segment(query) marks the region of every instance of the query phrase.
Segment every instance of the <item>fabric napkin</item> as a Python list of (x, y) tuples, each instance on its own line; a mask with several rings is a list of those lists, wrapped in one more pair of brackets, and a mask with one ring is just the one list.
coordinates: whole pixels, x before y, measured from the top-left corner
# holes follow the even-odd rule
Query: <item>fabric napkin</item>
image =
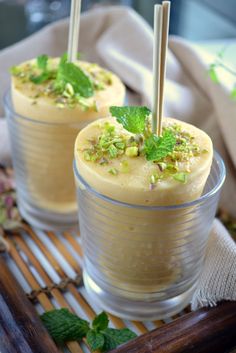
[[(236, 181), (235, 177), (236, 157), (236, 103), (230, 98), (229, 87), (223, 84), (216, 85), (207, 75), (207, 68), (214, 58), (197, 46), (176, 37), (170, 37), (167, 65), (167, 78), (165, 88), (165, 115), (175, 117), (198, 126), (204, 130), (212, 137), (214, 146), (221, 154), (226, 164), (227, 172), (227, 177), (220, 202), (220, 206), (236, 216)], [(82, 15), (79, 45), (79, 49), (85, 56), (88, 61), (94, 61), (113, 71), (120, 76), (128, 88), (127, 98), (130, 104), (145, 104), (151, 107), (152, 89), (152, 52), (153, 32), (149, 25), (136, 13), (131, 8), (123, 7), (106, 7), (93, 10)], [(204, 270), (192, 302), (192, 309), (207, 305), (214, 305), (221, 300), (236, 300), (236, 245), (220, 222), (215, 220), (209, 240)], [(68, 32), (68, 19), (47, 26), (37, 33), (18, 43), (0, 52), (0, 99), (9, 85), (9, 67), (41, 54), (46, 53), (52, 56), (59, 56), (66, 51)], [(0, 119), (0, 163), (10, 163), (10, 152), (5, 119)], [(0, 100), (0, 115), (4, 116), (2, 103)]]
[(229, 235), (226, 229), (219, 220), (215, 219), (212, 230), (209, 237), (206, 253), (204, 267), (199, 282), (198, 286), (193, 296), (191, 306), (192, 310), (195, 310), (201, 307), (210, 306), (215, 306), (219, 302), (223, 300), (236, 300), (236, 245), (232, 238)]

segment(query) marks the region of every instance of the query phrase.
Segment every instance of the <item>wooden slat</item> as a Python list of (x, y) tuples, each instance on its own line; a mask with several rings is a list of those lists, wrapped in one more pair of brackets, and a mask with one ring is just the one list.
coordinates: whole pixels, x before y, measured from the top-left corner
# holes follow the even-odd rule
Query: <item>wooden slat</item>
[[(33, 290), (37, 290), (41, 288), (40, 287), (38, 283), (33, 276), (31, 272), (26, 265), (16, 250), (14, 246), (14, 244), (11, 240), (10, 247), (10, 253), (13, 258), (17, 264), (23, 274), (24, 274), (25, 278)], [(37, 297), (44, 310), (47, 311), (54, 309), (54, 307), (50, 301), (45, 293), (40, 293)], [(84, 353), (77, 342), (69, 342), (68, 341), (67, 346), (71, 352), (72, 353)], [(62, 300), (57, 292), (57, 294), (55, 297), (55, 291), (53, 291), (53, 292), (55, 299), (59, 300), (58, 304), (62, 303), (68, 307), (68, 305), (65, 301), (62, 295)], [(23, 241), (19, 241), (19, 237), (15, 235), (15, 241), (17, 238), (18, 244), (20, 243), (22, 247), (23, 245)], [(24, 245), (24, 249), (26, 250), (26, 245)], [(33, 259), (32, 256), (30, 256), (31, 260)], [(35, 260), (35, 264), (36, 262), (38, 260)], [(29, 256), (30, 252), (28, 252)]]
[[(49, 277), (42, 267), (39, 262), (29, 248), (27, 244), (26, 244), (21, 236), (15, 234), (13, 236), (16, 242), (20, 247), (26, 255), (33, 266), (37, 271), (40, 275), (42, 279), (49, 288), (53, 285), (53, 282)], [(60, 306), (65, 307), (73, 311), (73, 308), (71, 308), (59, 290), (55, 288), (53, 288), (49, 291), (56, 300)]]
[(78, 253), (82, 258), (83, 254), (82, 250), (80, 246), (73, 236), (68, 232), (64, 232), (63, 235), (64, 235), (66, 239)]
[(132, 323), (136, 328), (140, 334), (144, 334), (148, 332), (148, 330), (144, 325), (142, 322), (136, 321), (131, 321)]
[[(10, 245), (10, 249), (9, 252), (13, 259), (24, 276), (26, 280), (32, 289), (33, 290), (37, 291), (41, 288), (37, 281), (35, 279), (31, 272), (29, 271), (28, 267), (22, 259), (15, 247), (13, 242), (8, 238), (8, 241)], [(45, 293), (41, 293), (38, 295), (38, 299), (40, 303), (44, 308), (47, 311), (51, 310), (54, 308), (52, 304)]]
[(164, 325), (166, 323), (164, 321), (160, 320), (157, 320), (153, 321), (154, 325), (158, 328)]
[[(53, 267), (62, 279), (66, 279), (66, 275), (60, 265), (51, 252), (49, 252), (45, 245), (43, 243), (37, 236), (33, 230), (27, 225), (25, 227), (26, 232), (28, 232), (33, 240), (37, 245), (42, 252), (46, 257), (49, 262)], [(72, 284), (68, 284), (68, 289), (73, 295), (79, 304), (80, 306), (89, 318), (91, 320), (95, 317), (96, 313), (94, 311), (83, 297), (78, 291), (76, 287)], [(109, 318), (116, 328), (121, 328), (126, 327), (124, 323), (121, 319), (116, 317), (112, 315), (109, 315)], [(69, 256), (70, 258), (70, 254), (63, 250), (64, 256), (67, 261)], [(60, 248), (64, 248), (64, 244), (60, 241)], [(55, 236), (51, 233), (52, 239)], [(72, 266), (73, 269), (76, 270), (73, 265)], [(80, 250), (80, 247), (78, 243), (79, 248)], [(76, 262), (76, 266), (77, 268), (77, 264)]]
[(47, 234), (49, 238), (60, 252), (66, 259), (67, 261), (73, 268), (76, 272), (77, 274), (81, 274), (81, 270), (79, 265), (75, 258), (73, 256), (67, 249), (57, 236), (52, 232), (47, 232)]

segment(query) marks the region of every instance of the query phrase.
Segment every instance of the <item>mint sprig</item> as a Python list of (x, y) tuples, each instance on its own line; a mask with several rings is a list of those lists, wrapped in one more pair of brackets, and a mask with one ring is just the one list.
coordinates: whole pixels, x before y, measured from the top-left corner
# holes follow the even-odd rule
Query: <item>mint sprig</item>
[(73, 63), (68, 62), (68, 58), (66, 53), (61, 56), (59, 64), (57, 70), (48, 68), (48, 56), (44, 54), (37, 57), (37, 67), (41, 72), (38, 74), (31, 74), (29, 78), (32, 83), (36, 84), (40, 84), (49, 80), (53, 79), (54, 81), (53, 85), (55, 90), (60, 93), (62, 93), (65, 91), (68, 84), (72, 87), (73, 91), (73, 95), (78, 95), (79, 97), (88, 98), (94, 95), (94, 90), (93, 83), (89, 77), (82, 69)]
[(128, 131), (136, 134), (140, 133), (144, 133), (146, 125), (147, 119), (151, 112), (147, 107), (130, 106), (120, 107), (119, 107), (114, 106), (110, 107), (110, 112), (113, 117), (116, 117), (116, 120), (123, 125), (124, 128)]
[(153, 134), (145, 140), (144, 146), (144, 150), (146, 157), (147, 161), (159, 161), (173, 151), (174, 147), (176, 143), (176, 139), (173, 133), (173, 132), (166, 130), (168, 131), (164, 131), (163, 135), (159, 137), (158, 135)]
[(143, 148), (143, 152), (145, 156), (148, 161), (159, 161), (173, 151), (174, 147), (176, 143), (176, 139), (173, 133), (169, 130), (165, 130), (162, 136), (158, 136), (155, 134), (151, 133), (150, 129), (148, 125), (149, 121), (148, 117), (150, 116), (151, 112), (147, 107), (140, 107), (132, 106), (120, 107), (112, 106), (110, 108), (110, 112), (113, 117), (116, 117), (117, 122), (121, 123), (126, 130), (135, 134), (143, 134), (144, 144)]
[(81, 69), (76, 65), (72, 63), (67, 61), (67, 55), (64, 54), (61, 58), (57, 73), (55, 82), (54, 84), (56, 88), (62, 92), (65, 90), (66, 86), (68, 83), (73, 87), (74, 93), (78, 93), (81, 97), (88, 98), (92, 96), (93, 96), (94, 92), (93, 84), (89, 77), (85, 74), (83, 70)]
[(88, 322), (71, 313), (69, 310), (64, 308), (65, 309), (54, 310), (44, 313), (41, 317), (44, 324), (54, 341), (60, 344), (70, 341), (73, 341), (85, 339), (92, 352), (94, 351), (107, 352), (128, 341), (135, 338), (136, 334), (127, 328), (117, 329), (108, 328), (109, 320), (107, 314), (103, 312), (96, 316), (90, 327)]

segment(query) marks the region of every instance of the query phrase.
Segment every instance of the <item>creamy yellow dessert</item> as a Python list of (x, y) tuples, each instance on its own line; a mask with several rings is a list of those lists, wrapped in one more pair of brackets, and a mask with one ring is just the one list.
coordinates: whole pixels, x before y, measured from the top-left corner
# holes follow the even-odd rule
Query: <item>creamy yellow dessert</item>
[[(87, 222), (81, 224), (85, 250), (85, 256), (101, 270), (93, 279), (96, 283), (96, 278), (103, 277), (104, 283), (108, 282), (112, 286), (126, 291), (126, 295), (133, 299), (145, 299), (142, 293), (162, 292), (182, 278), (183, 282), (188, 266), (189, 260), (185, 258), (189, 243), (192, 214), (195, 207), (165, 210), (148, 208), (149, 210), (130, 206), (163, 206), (178, 205), (195, 200), (201, 195), (208, 177), (212, 163), (213, 149), (210, 137), (201, 130), (191, 125), (172, 118), (164, 118), (162, 136), (158, 137), (151, 133), (149, 117), (150, 111), (144, 107), (112, 107), (111, 112), (116, 118), (107, 118), (91, 123), (78, 134), (75, 144), (75, 158), (76, 168), (82, 179), (95, 191), (114, 200), (129, 204), (126, 209), (121, 205), (100, 199), (93, 201), (92, 195), (90, 201), (92, 209), (87, 209), (85, 204), (81, 204), (82, 212), (79, 217), (88, 217)], [(84, 188), (83, 182), (76, 177), (78, 188)], [(93, 229), (90, 224), (89, 217), (95, 218), (91, 222)], [(87, 269), (87, 273), (95, 272)], [(95, 244), (97, 251), (93, 252)]]
[(27, 172), (27, 177), (25, 181), (28, 185), (30, 196), (38, 207), (54, 212), (69, 213), (76, 210), (74, 180), (72, 172), (73, 148), (74, 141), (78, 131), (89, 123), (108, 114), (108, 107), (112, 104), (123, 105), (125, 90), (124, 86), (117, 76), (95, 64), (82, 61), (78, 61), (74, 64), (68, 63), (65, 56), (61, 58), (48, 58), (45, 54), (35, 59), (24, 63), (12, 69), (12, 81), (11, 90), (12, 100), (15, 112), (26, 118), (17, 120), (18, 124), (18, 133), (21, 137), (21, 151), (23, 155), (24, 167)]
[[(104, 195), (116, 200), (137, 205), (153, 205), (157, 206), (170, 205), (176, 205), (194, 200), (200, 196), (202, 192), (211, 167), (213, 151), (211, 140), (208, 135), (201, 130), (191, 125), (172, 118), (164, 118), (164, 131), (173, 131), (176, 137), (176, 145), (171, 153), (157, 162), (147, 161), (141, 151), (143, 142), (141, 136), (134, 135), (126, 130), (114, 119), (106, 118), (90, 124), (79, 133), (75, 145), (75, 156), (78, 170), (81, 175), (92, 188)], [(110, 146), (104, 150), (102, 144), (103, 139), (105, 146)], [(113, 148), (115, 152), (116, 156), (111, 155)]]

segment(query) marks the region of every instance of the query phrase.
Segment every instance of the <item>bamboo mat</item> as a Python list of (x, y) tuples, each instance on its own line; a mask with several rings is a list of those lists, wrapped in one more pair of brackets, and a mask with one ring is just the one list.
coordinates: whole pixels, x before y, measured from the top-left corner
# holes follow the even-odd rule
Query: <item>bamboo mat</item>
[[(28, 297), (34, 304), (39, 314), (50, 309), (64, 307), (68, 308), (84, 319), (91, 321), (95, 315), (102, 310), (95, 306), (90, 300), (83, 285), (81, 268), (82, 264), (82, 256), (81, 241), (79, 233), (75, 231), (62, 233), (46, 232), (38, 230), (34, 230), (28, 225), (24, 223), (22, 232), (5, 233), (5, 237), (10, 246), (10, 250), (8, 260), (8, 266), (16, 277), (26, 293)], [(128, 327), (139, 335), (141, 335), (155, 328), (159, 327), (188, 312), (189, 308), (177, 315), (164, 321), (160, 320), (142, 323), (143, 322), (123, 320), (110, 314), (110, 327), (119, 328)], [(66, 347), (61, 348), (61, 352), (82, 353), (86, 353), (90, 352), (84, 343), (80, 344), (77, 342), (69, 342)]]

